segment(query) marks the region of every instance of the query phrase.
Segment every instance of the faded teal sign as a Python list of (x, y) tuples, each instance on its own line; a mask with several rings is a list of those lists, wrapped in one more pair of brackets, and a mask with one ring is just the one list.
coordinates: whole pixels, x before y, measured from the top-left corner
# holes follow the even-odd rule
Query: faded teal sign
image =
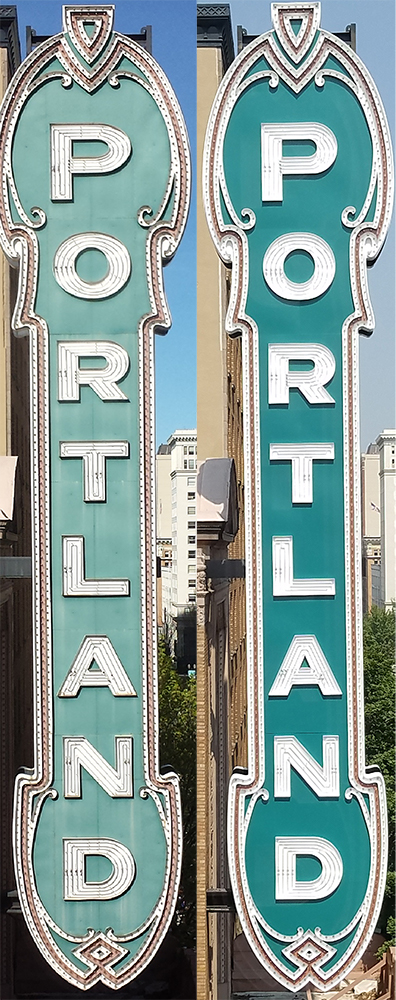
[(19, 267), (19, 292), (13, 323), (16, 334), (30, 334), (33, 525), (35, 740), (34, 770), (17, 776), (14, 821), (15, 865), (22, 910), (38, 948), (60, 976), (85, 990), (99, 981), (117, 990), (142, 971), (156, 952), (170, 924), (176, 902), (181, 864), (181, 819), (178, 777), (159, 770), (156, 656), (153, 398), (154, 392), (154, 333), (171, 325), (163, 288), (162, 267), (173, 255), (183, 234), (189, 202), (189, 155), (183, 118), (169, 82), (153, 58), (140, 45), (113, 31), (114, 6), (64, 7), (62, 32), (41, 44), (21, 65), (4, 100), (1, 131), (1, 241), (7, 257)]
[(233, 269), (227, 331), (243, 338), (248, 680), (248, 770), (231, 776), (228, 809), (228, 852), (232, 888), (243, 929), (257, 958), (278, 981), (294, 992), (309, 984), (319, 989), (333, 989), (357, 963), (375, 929), (384, 890), (387, 852), (386, 805), (383, 778), (376, 769), (365, 767), (363, 690), (358, 397), (358, 333), (370, 333), (374, 325), (366, 271), (379, 254), (389, 225), (393, 190), (391, 145), (383, 108), (374, 84), (358, 57), (343, 41), (320, 28), (320, 3), (273, 4), (273, 29), (248, 44), (229, 69), (215, 99), (208, 128), (204, 164), (204, 193), (208, 222), (215, 245), (224, 263)]

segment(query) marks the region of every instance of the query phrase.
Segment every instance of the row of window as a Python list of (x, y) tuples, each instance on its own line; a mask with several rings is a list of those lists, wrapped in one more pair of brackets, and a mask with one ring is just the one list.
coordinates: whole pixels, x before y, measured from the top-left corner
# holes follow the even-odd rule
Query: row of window
[[(197, 481), (197, 476), (195, 475), (193, 476), (188, 476), (186, 484), (188, 491), (193, 490), (194, 492), (194, 500), (195, 498), (195, 493)], [(172, 498), (175, 498), (177, 494), (177, 483), (173, 480), (172, 489)], [(191, 460), (193, 461), (193, 465), (188, 466), (190, 470), (196, 468), (195, 460)], [(184, 463), (184, 469), (188, 469), (186, 463)]]
[[(188, 516), (195, 516), (195, 506), (188, 506), (187, 508), (187, 512)], [(172, 508), (175, 508), (177, 505), (177, 501), (173, 501), (175, 502), (172, 502)], [(177, 517), (176, 515), (172, 515), (172, 521), (177, 521)], [(189, 525), (189, 527), (194, 527), (195, 529), (195, 521), (193, 524)]]

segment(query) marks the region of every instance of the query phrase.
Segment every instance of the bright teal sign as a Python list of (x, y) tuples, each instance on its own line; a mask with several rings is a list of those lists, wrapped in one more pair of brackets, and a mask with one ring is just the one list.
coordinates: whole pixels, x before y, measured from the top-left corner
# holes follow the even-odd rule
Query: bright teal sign
[(227, 332), (242, 335), (243, 350), (248, 648), (248, 770), (234, 772), (230, 780), (228, 818), (229, 867), (234, 895), (242, 927), (259, 961), (286, 987), (295, 992), (308, 984), (330, 990), (356, 965), (375, 929), (385, 884), (387, 843), (385, 787), (379, 771), (365, 768), (362, 656), (358, 393), (358, 334), (374, 329), (367, 283), (367, 265), (376, 259), (386, 236), (392, 201), (392, 161), (389, 134), (380, 98), (365, 67), (346, 44), (320, 28), (320, 3), (272, 4), (273, 30), (251, 42), (233, 63), (219, 90), (211, 114), (206, 141), (204, 188), (208, 221), (219, 255), (233, 270)]
[(1, 214), (3, 248), (13, 264), (20, 262), (19, 294), (13, 323), (17, 334), (30, 332), (33, 463), (35, 686), (36, 739), (34, 772), (17, 776), (14, 827), (16, 874), (23, 913), (41, 953), (63, 978), (85, 990), (99, 981), (116, 990), (140, 973), (155, 954), (170, 924), (176, 902), (181, 864), (181, 815), (177, 775), (159, 771), (156, 656), (153, 398), (154, 390), (154, 333), (171, 325), (162, 283), (162, 266), (173, 256), (184, 230), (189, 199), (189, 156), (183, 117), (169, 83), (154, 59), (140, 45), (112, 31), (113, 6), (65, 7), (63, 32), (40, 45), (17, 71), (3, 105), (1, 152), (3, 185)]

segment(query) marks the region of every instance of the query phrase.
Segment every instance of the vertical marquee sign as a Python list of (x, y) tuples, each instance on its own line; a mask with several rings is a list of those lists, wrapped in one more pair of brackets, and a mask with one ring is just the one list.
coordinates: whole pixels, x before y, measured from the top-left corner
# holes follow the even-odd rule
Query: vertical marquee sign
[(183, 116), (167, 79), (153, 58), (133, 41), (113, 31), (114, 6), (65, 6), (62, 32), (41, 44), (18, 69), (4, 100), (1, 128), (1, 240), (9, 260), (20, 267), (14, 330), (31, 334), (31, 431), (32, 439), (35, 738), (35, 768), (17, 777), (15, 793), (14, 841), (17, 881), (23, 913), (38, 948), (59, 975), (84, 990), (100, 981), (117, 990), (141, 972), (154, 955), (169, 926), (177, 896), (181, 859), (181, 820), (178, 778), (159, 773), (156, 668), (153, 398), (154, 332), (165, 332), (171, 322), (162, 286), (162, 267), (174, 254), (184, 229), (189, 199), (189, 155)]
[(358, 334), (374, 329), (366, 269), (380, 253), (389, 223), (392, 199), (392, 158), (387, 124), (378, 91), (361, 61), (345, 43), (320, 28), (320, 3), (272, 4), (273, 30), (252, 41), (232, 64), (216, 96), (208, 128), (204, 169), (204, 194), (210, 231), (222, 260), (233, 269), (227, 328), (230, 335), (243, 334), (247, 567), (249, 744), (247, 773), (233, 772), (229, 793), (229, 865), (234, 895), (243, 929), (256, 956), (274, 977), (293, 992), (310, 983), (320, 989), (331, 988), (356, 964), (376, 926), (386, 875), (386, 804), (383, 778), (375, 768), (365, 768), (363, 707), (358, 398)]

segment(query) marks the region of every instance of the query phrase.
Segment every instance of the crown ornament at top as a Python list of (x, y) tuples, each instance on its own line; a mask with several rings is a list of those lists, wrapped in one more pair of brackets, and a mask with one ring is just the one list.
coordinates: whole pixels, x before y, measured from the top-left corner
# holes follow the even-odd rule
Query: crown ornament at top
[(92, 65), (100, 55), (108, 42), (113, 28), (114, 12), (114, 5), (83, 5), (73, 6), (65, 5), (63, 9), (63, 31), (68, 34), (73, 46), (88, 64)]

